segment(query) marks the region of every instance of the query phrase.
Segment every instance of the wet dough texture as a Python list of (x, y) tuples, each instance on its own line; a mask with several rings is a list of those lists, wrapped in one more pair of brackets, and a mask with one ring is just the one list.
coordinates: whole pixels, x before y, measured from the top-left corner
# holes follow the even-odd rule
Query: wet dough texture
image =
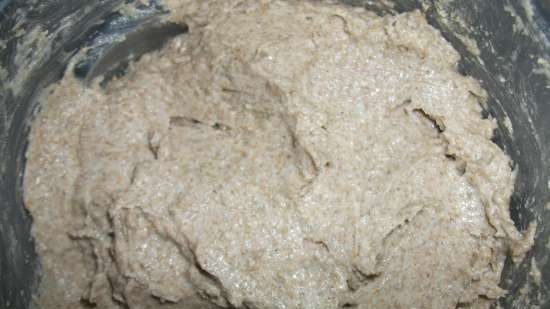
[(478, 82), (457, 72), (458, 53), (416, 12), (382, 18), (356, 8), (317, 2), (291, 1), (179, 1), (166, 1), (173, 13), (171, 19), (189, 24), (191, 32), (175, 39), (160, 52), (142, 57), (123, 78), (112, 81), (105, 87), (85, 87), (69, 73), (43, 96), (42, 109), (32, 127), (25, 180), (25, 202), (34, 219), (34, 231), (44, 271), (38, 308), (161, 308), (333, 309), (338, 308), (383, 309), (412, 308), (428, 309), (485, 308), (506, 292), (497, 286), (507, 253), (519, 260), (529, 245), (510, 220), (508, 207), (514, 181), (509, 159), (491, 140), (496, 122), (480, 117), (485, 93)]

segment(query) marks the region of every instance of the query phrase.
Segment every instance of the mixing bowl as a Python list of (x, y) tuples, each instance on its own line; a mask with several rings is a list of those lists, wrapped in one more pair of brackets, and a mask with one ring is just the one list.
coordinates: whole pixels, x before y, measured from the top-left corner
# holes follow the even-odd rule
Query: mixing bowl
[[(130, 16), (121, 6), (133, 2), (128, 0), (0, 0), (0, 308), (29, 308), (32, 301), (32, 295), (40, 282), (40, 262), (35, 251), (31, 232), (32, 219), (25, 210), (22, 197), (22, 177), (25, 166), (25, 152), (30, 123), (40, 104), (36, 98), (41, 89), (61, 78), (71, 58), (78, 54), (81, 59), (70, 74), (75, 74), (84, 81), (98, 74), (115, 75), (124, 73), (125, 66), (131, 58), (158, 47), (171, 36), (186, 31), (181, 27), (157, 27), (161, 16), (167, 13), (159, 1), (137, 1)], [(418, 9), (425, 13), (430, 23), (442, 33), (462, 55), (459, 70), (480, 80), (490, 97), (484, 116), (496, 118), (499, 124), (493, 139), (513, 160), (518, 177), (511, 201), (511, 215), (519, 230), (525, 230), (530, 222), (538, 222), (535, 245), (520, 265), (507, 260), (500, 285), (510, 292), (498, 302), (502, 308), (550, 308), (550, 13), (550, 0), (502, 0), (496, 1), (474, 0), (340, 0), (346, 4), (366, 7), (380, 14), (391, 14)]]

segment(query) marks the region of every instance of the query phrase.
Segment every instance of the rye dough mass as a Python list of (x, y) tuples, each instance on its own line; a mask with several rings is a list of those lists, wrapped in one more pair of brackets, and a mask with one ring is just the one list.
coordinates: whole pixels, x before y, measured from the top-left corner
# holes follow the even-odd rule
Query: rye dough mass
[(333, 309), (338, 308), (380, 309), (413, 308), (424, 309), (485, 308), (506, 293), (498, 285), (506, 254), (520, 260), (532, 242), (517, 231), (509, 217), (509, 199), (515, 182), (509, 159), (491, 140), (496, 121), (481, 118), (481, 104), (487, 96), (476, 80), (457, 73), (458, 54), (418, 11), (384, 18), (353, 7), (309, 1), (203, 1), (167, 0), (172, 20), (189, 24), (190, 32), (171, 41), (165, 48), (134, 63), (125, 76), (105, 86), (86, 87), (70, 73), (42, 95), (42, 108), (32, 127), (25, 180), (25, 202), (34, 219), (33, 230), (43, 269), (38, 308), (163, 308)]

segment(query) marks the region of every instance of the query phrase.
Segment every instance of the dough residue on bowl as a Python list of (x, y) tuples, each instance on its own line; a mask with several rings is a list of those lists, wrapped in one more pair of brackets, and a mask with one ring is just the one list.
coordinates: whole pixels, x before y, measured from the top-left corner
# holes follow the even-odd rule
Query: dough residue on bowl
[(459, 55), (418, 11), (383, 18), (362, 9), (321, 2), (272, 0), (232, 1), (166, 1), (173, 21), (189, 25), (189, 33), (176, 38), (160, 51), (141, 57), (124, 76), (101, 87), (98, 82), (87, 88), (68, 71), (62, 80), (42, 94), (42, 109), (32, 126), (25, 179), (25, 202), (34, 219), (33, 231), (42, 263), (43, 277), (37, 304), (43, 308), (258, 308), (330, 309), (341, 308), (385, 309), (400, 308), (486, 308), (506, 292), (498, 286), (506, 255), (519, 261), (532, 244), (532, 230), (526, 237), (517, 231), (508, 213), (514, 178), (509, 159), (491, 140), (496, 121), (480, 117), (486, 94), (477, 81), (456, 72)]

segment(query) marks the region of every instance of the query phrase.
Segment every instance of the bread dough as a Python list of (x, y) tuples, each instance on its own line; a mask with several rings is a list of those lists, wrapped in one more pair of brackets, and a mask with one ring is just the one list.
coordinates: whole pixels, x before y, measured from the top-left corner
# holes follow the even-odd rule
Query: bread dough
[(42, 96), (43, 106), (32, 127), (25, 178), (25, 202), (34, 219), (34, 233), (44, 272), (37, 304), (42, 308), (214, 308), (301, 309), (485, 308), (506, 293), (498, 285), (506, 254), (518, 260), (533, 243), (517, 231), (509, 217), (509, 199), (515, 182), (509, 159), (491, 140), (496, 122), (480, 117), (486, 94), (477, 81), (457, 73), (458, 54), (418, 11), (381, 18), (365, 10), (322, 2), (272, 0), (190, 1), (167, 1), (172, 20), (189, 24), (190, 32), (171, 41), (165, 48), (132, 64), (127, 75), (105, 86), (86, 87), (69, 73)]

